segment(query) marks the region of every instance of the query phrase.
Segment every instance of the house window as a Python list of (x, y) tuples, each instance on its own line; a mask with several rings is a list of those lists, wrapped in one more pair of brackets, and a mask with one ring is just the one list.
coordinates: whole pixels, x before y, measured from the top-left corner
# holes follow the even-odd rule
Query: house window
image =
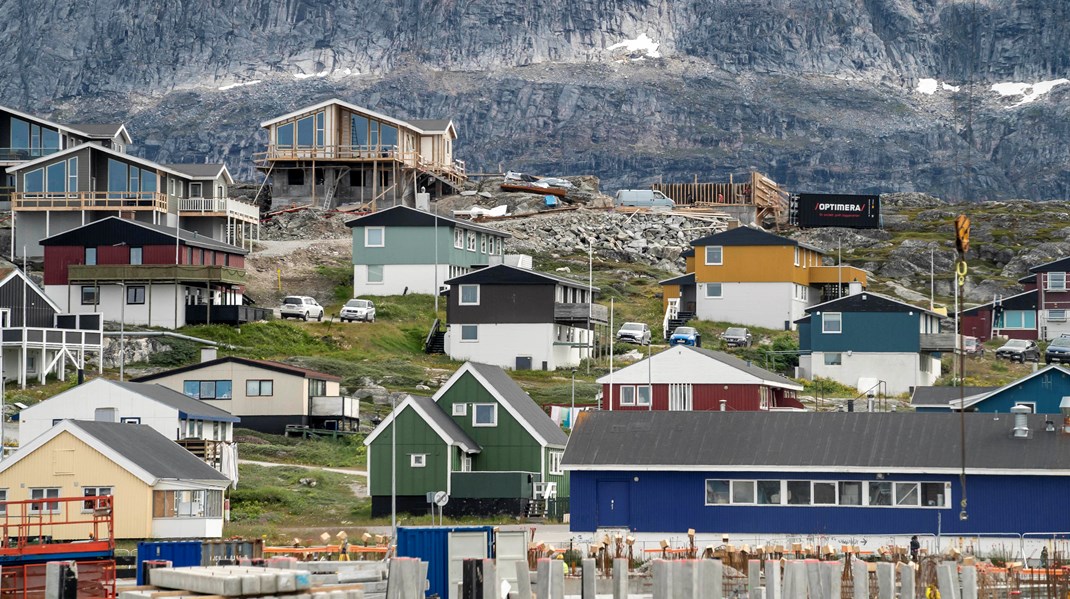
[(812, 499), (814, 505), (835, 505), (837, 501), (836, 493), (837, 491), (837, 486), (835, 482), (814, 481), (812, 491)]
[(276, 142), (277, 146), (290, 147), (294, 146), (294, 125), (292, 122), (277, 126), (276, 131)]
[(384, 227), (365, 227), (365, 247), (384, 247), (385, 243), (385, 236)]
[(461, 325), (461, 342), (473, 342), (478, 341), (478, 325)]
[[(39, 501), (30, 504), (30, 514), (56, 514), (60, 513), (59, 502), (52, 502)], [(30, 500), (41, 500), (58, 498), (60, 495), (60, 488), (36, 488), (30, 490)]]
[(772, 481), (768, 480), (758, 480), (756, 485), (757, 489), (757, 503), (760, 505), (780, 505), (782, 496), (781, 481), (777, 480)]
[(847, 505), (860, 506), (863, 504), (862, 491), (862, 482), (858, 481), (845, 481), (838, 483), (838, 499), (839, 505)]
[(273, 396), (273, 380), (247, 380), (246, 387), (246, 396), (254, 397)]
[(81, 301), (82, 305), (96, 305), (98, 302), (98, 288), (94, 286), (83, 286), (81, 289)]
[(427, 463), (427, 454), (410, 454), (410, 467), (415, 468), (422, 468), (426, 467)]
[(143, 265), (143, 247), (130, 247), (130, 265)]
[(183, 393), (188, 396), (197, 399), (207, 400), (228, 399), (232, 399), (232, 381), (228, 380), (187, 380), (183, 382)]
[(497, 426), (497, 411), (498, 405), (494, 402), (489, 404), (473, 404), (473, 412), (472, 427), (493, 427)]
[(822, 332), (826, 334), (840, 334), (842, 331), (842, 314), (838, 312), (827, 312), (822, 315)]
[(786, 481), (787, 501), (787, 505), (811, 505), (811, 481)]
[(1031, 310), (1005, 310), (996, 317), (996, 321), (995, 328), (1002, 329), (1021, 329), (1036, 330), (1036, 312)]
[(8, 493), (7, 489), (0, 489), (0, 514), (6, 514), (6, 505), (5, 503), (8, 499)]
[(202, 183), (197, 183), (191, 182), (189, 186), (191, 198), (202, 198)]
[(800, 267), (800, 250), (798, 246), (797, 245), (794, 249), (794, 266), (798, 267), (799, 265)]
[(473, 232), (468, 232), (468, 245), (467, 249), (474, 252), (476, 249), (476, 234)]
[(731, 482), (731, 504), (755, 504), (755, 481), (747, 480), (735, 480)]
[(948, 490), (948, 485), (945, 483), (921, 483), (921, 498), (922, 506), (931, 507), (945, 508), (950, 497)]
[(460, 459), (461, 472), (472, 472), (472, 460), (471, 456), (467, 455), (462, 455)]
[(222, 516), (222, 491), (212, 490), (179, 490), (175, 491), (153, 491), (153, 518), (218, 518)]
[(467, 416), (467, 403), (455, 403), (452, 407), (452, 416)]
[(620, 405), (635, 405), (635, 386), (620, 386)]
[(145, 304), (145, 286), (128, 286), (126, 289), (126, 303), (132, 305)]
[[(112, 486), (104, 487), (83, 487), (83, 497), (87, 498), (91, 497), (98, 498), (96, 497), (112, 496)], [(84, 500), (82, 510), (84, 512), (91, 512), (99, 507), (105, 507), (104, 501), (97, 499)]]
[(1048, 312), (1048, 320), (1055, 322), (1062, 322), (1066, 321), (1066, 309), (1049, 309)]
[(906, 483), (897, 482), (895, 485), (895, 505), (900, 506), (920, 506), (919, 484), (914, 482)]
[(473, 284), (459, 285), (459, 305), (479, 305), (480, 301), (480, 286)]
[(287, 184), (290, 186), (304, 186), (305, 182), (304, 170), (297, 168), (287, 170)]
[(487, 238), (486, 234), (480, 234), (480, 252), (486, 255), (487, 251)]
[(561, 463), (563, 452), (557, 451), (551, 451), (549, 454), (549, 474), (554, 475), (563, 475), (564, 473), (561, 467)]
[(838, 366), (842, 365), (842, 354), (838, 352), (828, 352), (824, 354), (824, 364), (827, 366)]
[(730, 481), (726, 480), (712, 480), (708, 479), (706, 482), (706, 497), (705, 501), (706, 505), (725, 505), (730, 503)]
[(643, 406), (649, 406), (651, 401), (651, 387), (644, 385), (640, 386), (636, 386), (636, 405)]
[(93, 247), (94, 248), (87, 247), (84, 254), (85, 260), (85, 265), (97, 265), (97, 248)]
[(309, 395), (314, 397), (327, 396), (326, 387), (327, 381), (320, 379), (309, 379)]
[(705, 265), (723, 265), (723, 246), (707, 246), (705, 249)]
[(693, 408), (693, 388), (691, 383), (673, 383), (669, 385), (669, 411), (691, 411)]
[(458, 249), (464, 249), (464, 241), (465, 235), (464, 230), (457, 228), (455, 230), (454, 243), (454, 247)]
[(367, 283), (372, 284), (381, 284), (384, 280), (384, 265), (367, 265)]
[(140, 424), (141, 422), (140, 417), (121, 417), (120, 420), (121, 423), (132, 424)]
[(868, 482), (868, 505), (873, 506), (892, 506), (892, 482)]
[(722, 283), (705, 283), (705, 296), (708, 298), (722, 298)]
[(1067, 289), (1066, 284), (1066, 272), (1050, 272), (1046, 274), (1047, 286), (1047, 290), (1060, 291), (1064, 291)]

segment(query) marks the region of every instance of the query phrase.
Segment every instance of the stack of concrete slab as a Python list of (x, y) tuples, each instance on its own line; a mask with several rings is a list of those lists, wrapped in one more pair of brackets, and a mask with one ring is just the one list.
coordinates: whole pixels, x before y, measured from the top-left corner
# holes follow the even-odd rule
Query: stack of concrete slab
[(365, 599), (364, 584), (331, 585), (313, 586), (310, 571), (279, 568), (236, 566), (212, 566), (208, 567), (160, 568), (149, 571), (149, 581), (153, 589), (142, 588), (120, 592), (120, 599), (151, 599), (160, 596), (160, 589), (173, 589), (165, 592), (169, 599), (188, 597), (192, 599), (204, 595), (220, 597), (243, 597), (267, 599), (275, 597), (290, 599)]

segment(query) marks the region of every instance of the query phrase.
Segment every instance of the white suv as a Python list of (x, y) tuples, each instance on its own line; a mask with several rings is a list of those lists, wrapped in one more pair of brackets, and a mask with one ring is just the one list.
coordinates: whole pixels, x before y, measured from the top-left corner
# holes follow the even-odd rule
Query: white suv
[(282, 319), (291, 318), (300, 318), (307, 321), (312, 318), (322, 321), (324, 310), (314, 298), (306, 296), (288, 296), (283, 299), (280, 314)]
[(351, 321), (359, 321), (374, 322), (376, 313), (376, 309), (373, 301), (362, 299), (351, 299), (342, 307), (339, 314), (339, 318), (342, 322)]

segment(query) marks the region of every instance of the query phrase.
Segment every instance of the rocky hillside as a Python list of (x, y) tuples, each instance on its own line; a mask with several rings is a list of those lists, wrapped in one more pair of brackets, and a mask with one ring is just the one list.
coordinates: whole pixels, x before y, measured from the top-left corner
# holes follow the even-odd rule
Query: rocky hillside
[(259, 121), (334, 95), (385, 113), (411, 118), (452, 117), (459, 126), (458, 154), (476, 171), (497, 171), (499, 166), (557, 176), (585, 173), (600, 175), (607, 191), (664, 180), (712, 179), (757, 168), (796, 190), (851, 192), (925, 191), (952, 198), (1068, 199), (1070, 192), (1068, 133), (1070, 86), (1062, 83), (1070, 62), (1068, 4), (1046, 0), (967, 2), (956, 0), (563, 0), (444, 2), (440, 0), (256, 0), (248, 1), (11, 0), (0, 4), (0, 34), (12, 41), (0, 49), (0, 103), (72, 121), (127, 121), (143, 156), (167, 162), (226, 160), (242, 178), (253, 178), (251, 154), (263, 146)]

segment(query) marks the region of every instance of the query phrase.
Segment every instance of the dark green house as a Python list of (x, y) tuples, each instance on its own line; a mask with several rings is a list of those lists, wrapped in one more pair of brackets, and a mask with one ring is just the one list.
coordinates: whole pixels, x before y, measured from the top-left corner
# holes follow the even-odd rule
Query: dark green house
[[(444, 490), (450, 498), (443, 512), (452, 515), (506, 513), (518, 515), (545, 510), (547, 498), (566, 499), (569, 495), (568, 477), (560, 467), (567, 436), (517, 383), (497, 366), (466, 362), (433, 397), (408, 396), (364, 441), (368, 449), (368, 464), (373, 517), (391, 513), (391, 472), (396, 471), (396, 499), (398, 512), (425, 513), (429, 508), (426, 494)], [(398, 421), (394, 446), (391, 428)]]

